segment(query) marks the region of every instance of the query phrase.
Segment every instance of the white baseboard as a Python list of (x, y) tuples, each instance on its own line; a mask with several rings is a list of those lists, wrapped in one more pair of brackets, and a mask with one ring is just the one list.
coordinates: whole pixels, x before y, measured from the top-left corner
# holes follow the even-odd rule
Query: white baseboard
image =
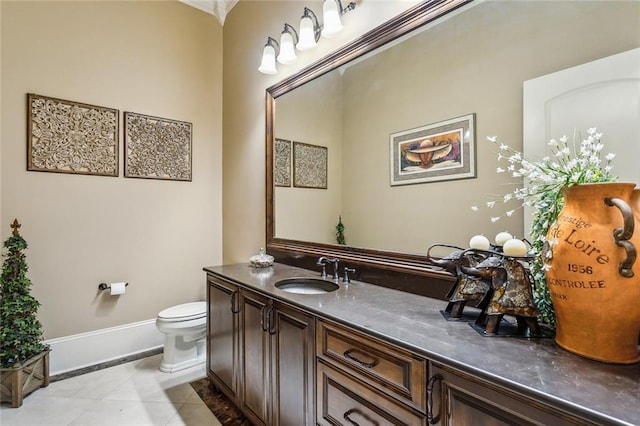
[(47, 340), (44, 343), (49, 345), (51, 350), (50, 357), (50, 372), (51, 376), (111, 361), (162, 347), (164, 343), (164, 335), (156, 329), (155, 318), (152, 319), (99, 330)]

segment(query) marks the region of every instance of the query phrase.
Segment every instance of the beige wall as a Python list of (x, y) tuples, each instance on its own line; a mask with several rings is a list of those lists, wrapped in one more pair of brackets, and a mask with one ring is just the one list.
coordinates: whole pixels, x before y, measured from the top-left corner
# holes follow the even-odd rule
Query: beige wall
[(224, 224), (224, 263), (244, 262), (265, 243), (265, 186), (264, 182), (265, 140), (265, 89), (296, 72), (416, 4), (414, 0), (401, 1), (381, 0), (359, 2), (357, 8), (343, 16), (344, 30), (335, 39), (321, 39), (316, 49), (300, 54), (296, 64), (285, 66), (279, 65), (280, 74), (273, 76), (263, 75), (257, 71), (263, 48), (268, 36), (278, 39), (285, 22), (297, 27), (305, 5), (321, 17), (322, 2), (318, 0), (305, 2), (295, 1), (241, 1), (231, 11), (224, 22), (224, 133), (223, 137), (224, 175), (223, 214)]
[[(222, 262), (222, 171), (221, 151), (222, 119), (222, 29), (215, 17), (175, 1), (26, 1), (1, 1), (2, 60), (1, 233), (3, 241), (10, 232), (9, 224), (15, 216), (23, 223), (22, 234), (30, 245), (27, 254), (34, 295), (43, 303), (39, 314), (47, 339), (154, 318), (161, 308), (206, 298), (202, 267)], [(182, 182), (122, 178), (122, 135), (120, 139), (120, 177), (102, 177), (26, 171), (26, 92), (120, 109), (151, 115), (193, 122), (193, 182)], [(129, 281), (126, 295), (115, 298), (96, 291), (101, 282)]]

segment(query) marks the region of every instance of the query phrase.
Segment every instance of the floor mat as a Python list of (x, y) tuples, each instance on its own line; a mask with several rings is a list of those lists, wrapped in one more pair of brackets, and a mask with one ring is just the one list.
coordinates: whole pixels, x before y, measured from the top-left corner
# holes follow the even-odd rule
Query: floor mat
[(203, 378), (190, 383), (190, 384), (196, 392), (205, 403), (223, 426), (250, 426), (251, 424), (231, 401), (211, 383), (208, 378)]

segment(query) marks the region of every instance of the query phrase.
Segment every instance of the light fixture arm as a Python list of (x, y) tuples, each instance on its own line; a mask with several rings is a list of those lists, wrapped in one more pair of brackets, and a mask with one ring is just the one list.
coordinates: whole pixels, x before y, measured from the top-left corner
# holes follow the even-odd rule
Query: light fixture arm
[(270, 36), (269, 36), (266, 43), (264, 47), (270, 46), (275, 50), (276, 54), (278, 53), (280, 48), (279, 44), (275, 39)]
[(312, 10), (307, 7), (304, 7), (303, 17), (302, 15), (301, 19), (307, 17), (311, 19), (313, 23), (314, 35), (315, 41), (318, 42), (320, 38), (321, 32), (322, 27), (320, 25), (318, 19), (316, 15)]
[(353, 1), (352, 1), (345, 7), (343, 7), (341, 0), (335, 0), (337, 3), (339, 7), (340, 13), (341, 15), (351, 10), (355, 9), (356, 5), (357, 4)]
[(292, 35), (293, 39), (294, 39), (293, 43), (294, 45), (297, 44), (298, 40), (299, 40), (297, 31), (296, 30), (294, 27), (287, 23), (285, 23), (283, 33), (287, 32)]

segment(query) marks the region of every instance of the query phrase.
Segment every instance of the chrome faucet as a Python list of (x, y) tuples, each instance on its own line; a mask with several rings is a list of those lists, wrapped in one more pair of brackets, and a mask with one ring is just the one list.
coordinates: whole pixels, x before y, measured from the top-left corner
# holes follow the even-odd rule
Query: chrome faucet
[(333, 264), (333, 273), (332, 277), (334, 281), (339, 281), (339, 259), (335, 258), (331, 259), (323, 256), (318, 259), (316, 264), (322, 267), (321, 278), (327, 278), (326, 267), (327, 264)]
[(322, 267), (321, 278), (327, 278), (326, 267), (326, 265), (329, 261), (329, 259), (323, 256), (319, 258), (316, 263), (317, 265)]

